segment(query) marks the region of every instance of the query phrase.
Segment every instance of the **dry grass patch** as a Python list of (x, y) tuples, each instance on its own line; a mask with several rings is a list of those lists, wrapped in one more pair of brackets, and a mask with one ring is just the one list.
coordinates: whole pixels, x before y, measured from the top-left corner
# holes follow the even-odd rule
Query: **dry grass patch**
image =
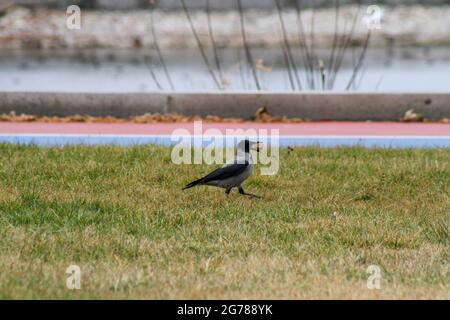
[[(346, 148), (299, 148), (281, 151), (281, 168), (279, 174), (272, 177), (255, 175), (246, 183), (248, 190), (266, 196), (261, 201), (244, 198), (234, 192), (227, 198), (222, 190), (202, 186), (182, 193), (179, 189), (187, 182), (211, 169), (204, 166), (175, 166), (170, 159), (170, 149), (152, 146), (130, 147), (80, 147), (46, 148), (0, 145), (0, 298), (333, 298), (430, 298), (449, 299), (449, 236), (450, 150), (401, 150)], [(74, 292), (65, 287), (65, 270), (71, 264), (80, 265), (82, 272), (82, 290)], [(368, 290), (366, 268), (372, 264), (380, 265), (383, 277), (381, 290)]]

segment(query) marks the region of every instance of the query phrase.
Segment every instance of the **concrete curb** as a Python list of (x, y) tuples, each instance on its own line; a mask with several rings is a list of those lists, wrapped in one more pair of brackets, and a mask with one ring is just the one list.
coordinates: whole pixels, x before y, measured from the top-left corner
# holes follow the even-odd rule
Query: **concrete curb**
[(163, 114), (173, 112), (185, 115), (191, 115), (229, 117), (251, 119), (259, 107), (265, 106), (273, 116), (285, 116), (291, 118), (301, 118), (315, 120), (354, 120), (395, 121), (400, 119), (408, 109), (412, 109), (416, 112), (422, 114), (426, 119), (437, 120), (450, 117), (450, 93), (334, 93), (319, 93), (315, 92), (287, 93), (236, 92), (216, 93), (126, 93), (122, 94), (108, 93), (67, 93), (25, 92), (0, 92), (0, 114), (14, 111), (18, 114), (22, 113), (41, 116), (68, 116), (78, 114), (96, 116), (112, 116), (121, 118), (149, 113), (159, 113)]

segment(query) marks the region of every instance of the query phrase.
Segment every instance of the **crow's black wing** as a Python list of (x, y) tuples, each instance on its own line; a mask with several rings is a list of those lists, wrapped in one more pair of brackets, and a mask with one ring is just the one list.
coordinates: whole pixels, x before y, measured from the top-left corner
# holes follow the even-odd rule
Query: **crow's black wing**
[(200, 184), (205, 184), (212, 181), (226, 179), (240, 174), (245, 171), (249, 164), (246, 160), (245, 163), (239, 163), (235, 162), (233, 163), (217, 169), (202, 178), (201, 178), (190, 183), (183, 188), (183, 190), (188, 189)]
[(202, 183), (206, 183), (212, 181), (219, 180), (223, 180), (231, 177), (236, 176), (244, 172), (247, 167), (248, 167), (249, 163), (248, 161), (245, 161), (245, 163), (238, 163), (236, 162), (226, 166), (219, 168), (200, 179), (201, 184)]

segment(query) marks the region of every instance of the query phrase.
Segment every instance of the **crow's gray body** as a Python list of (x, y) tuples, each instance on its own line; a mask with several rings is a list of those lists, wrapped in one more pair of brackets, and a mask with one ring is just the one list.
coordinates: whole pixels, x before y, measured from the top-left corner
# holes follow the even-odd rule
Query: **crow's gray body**
[(230, 189), (234, 187), (238, 187), (251, 175), (253, 168), (251, 158), (244, 160), (242, 164), (236, 158), (232, 163), (226, 164), (217, 170), (213, 172), (219, 177), (217, 178), (211, 177), (209, 181), (205, 181), (205, 185), (215, 186), (221, 188)]

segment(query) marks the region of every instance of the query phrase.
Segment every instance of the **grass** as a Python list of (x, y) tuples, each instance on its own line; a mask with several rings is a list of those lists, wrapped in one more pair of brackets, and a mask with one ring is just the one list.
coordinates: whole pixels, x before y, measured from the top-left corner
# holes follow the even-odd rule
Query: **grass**
[[(259, 176), (258, 169), (246, 184), (247, 190), (265, 196), (264, 200), (252, 200), (241, 196), (235, 191), (227, 198), (222, 190), (206, 187), (180, 191), (184, 184), (210, 170), (207, 166), (175, 166), (170, 161), (170, 149), (152, 146), (130, 147), (82, 147), (46, 148), (0, 145), (0, 298), (146, 298), (431, 298), (450, 299), (449, 262), (449, 236), (450, 150), (402, 150), (347, 148), (298, 148), (281, 151), (280, 172), (275, 176)], [(67, 290), (65, 270), (72, 263), (81, 267), (81, 290)], [(372, 264), (379, 265), (382, 271), (381, 290), (368, 290), (366, 268)]]

